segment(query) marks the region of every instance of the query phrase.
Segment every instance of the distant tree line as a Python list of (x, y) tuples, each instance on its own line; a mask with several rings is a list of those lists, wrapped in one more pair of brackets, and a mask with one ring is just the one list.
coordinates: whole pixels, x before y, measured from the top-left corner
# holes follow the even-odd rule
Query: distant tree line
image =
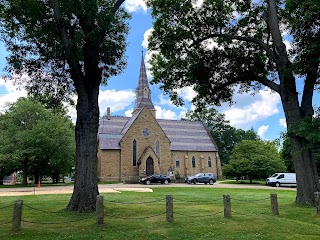
[(222, 170), (225, 177), (240, 179), (241, 178), (248, 178), (251, 182), (255, 179), (264, 179), (273, 173), (279, 171), (285, 171), (286, 168), (285, 163), (278, 152), (279, 144), (279, 140), (271, 141), (262, 141), (253, 129), (248, 130), (238, 129), (231, 126), (225, 118), (224, 114), (220, 113), (214, 108), (207, 108), (200, 111), (190, 111), (186, 114), (186, 118), (190, 120), (200, 120), (206, 125), (219, 150), (219, 155), (223, 166)]

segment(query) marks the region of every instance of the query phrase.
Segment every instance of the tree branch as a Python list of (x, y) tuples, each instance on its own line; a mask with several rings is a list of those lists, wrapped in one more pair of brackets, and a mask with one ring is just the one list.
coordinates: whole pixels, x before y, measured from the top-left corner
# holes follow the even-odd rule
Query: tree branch
[(117, 0), (117, 1), (113, 7), (112, 13), (115, 14), (116, 12), (120, 7), (125, 0)]
[(81, 67), (78, 61), (76, 61), (73, 57), (73, 53), (71, 48), (70, 50), (70, 40), (68, 37), (67, 30), (65, 27), (65, 22), (60, 11), (59, 0), (49, 0), (50, 4), (53, 9), (54, 13), (54, 18), (57, 24), (57, 27), (59, 31), (59, 37), (61, 41), (63, 48), (64, 52), (66, 55), (66, 59), (69, 65), (71, 75), (76, 87), (79, 83), (79, 82), (83, 77), (83, 75), (81, 71)]
[(58, 26), (59, 34), (59, 36), (60, 38), (65, 52), (68, 52), (69, 46), (69, 40), (67, 36), (67, 31), (65, 27), (64, 20), (60, 11), (59, 2), (59, 0), (50, 0), (50, 4), (53, 9), (54, 13), (54, 18)]
[(313, 107), (312, 104), (312, 100), (314, 92), (314, 88), (317, 80), (317, 72), (318, 64), (320, 63), (315, 62), (317, 63), (313, 63), (310, 67), (309, 65), (307, 68), (306, 74), (307, 73), (304, 87), (301, 104), (301, 111), (302, 109), (304, 115), (309, 117), (313, 115), (314, 113)]
[(219, 37), (237, 40), (247, 42), (255, 43), (265, 51), (270, 59), (277, 63), (278, 63), (278, 61), (275, 54), (274, 53), (269, 47), (268, 45), (261, 41), (260, 40), (248, 37), (238, 36), (227, 34), (213, 33), (215, 34), (210, 34), (210, 35), (205, 37), (205, 38), (200, 39), (191, 45), (192, 46), (202, 42), (208, 39), (213, 38), (219, 38)]
[(268, 87), (278, 93), (280, 93), (280, 86), (274, 82), (271, 81), (265, 77), (257, 77), (256, 81), (257, 80), (260, 83)]

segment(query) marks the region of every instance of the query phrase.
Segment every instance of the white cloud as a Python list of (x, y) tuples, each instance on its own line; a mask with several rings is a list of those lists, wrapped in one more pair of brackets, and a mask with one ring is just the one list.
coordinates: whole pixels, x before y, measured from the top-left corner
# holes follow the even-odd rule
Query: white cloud
[[(123, 90), (119, 91), (113, 90), (106, 90), (104, 91), (100, 90), (99, 93), (99, 97), (98, 102), (101, 116), (105, 115), (108, 107), (110, 107), (111, 115), (116, 115), (115, 113), (125, 109), (127, 107), (134, 101), (135, 97), (135, 93), (131, 90)], [(77, 113), (75, 107), (76, 106), (64, 105), (67, 107), (68, 113), (74, 123), (76, 122)], [(130, 116), (131, 117), (132, 110), (129, 110), (125, 112), (126, 116)], [(73, 102), (77, 102), (77, 96), (76, 94), (73, 98)]]
[(136, 11), (143, 10), (145, 12), (147, 11), (147, 7), (145, 1), (143, 0), (126, 0), (124, 4), (125, 8), (130, 12), (134, 12)]
[(162, 105), (168, 106), (173, 108), (177, 108), (185, 111), (186, 109), (186, 107), (184, 106), (178, 106), (174, 105), (168, 96), (163, 94), (159, 94), (158, 97), (159, 100), (161, 100), (156, 102), (156, 103)]
[(100, 115), (104, 115), (106, 113), (107, 107), (110, 107), (111, 114), (125, 109), (127, 107), (135, 100), (135, 92), (131, 90), (123, 90), (119, 91), (113, 90), (109, 90), (101, 91), (100, 89), (99, 94), (99, 99)]
[(267, 88), (264, 90), (262, 90), (254, 96), (252, 96), (248, 93), (236, 94), (234, 99), (238, 104), (234, 105), (230, 108), (222, 112), (225, 114), (226, 119), (230, 121), (230, 124), (238, 128), (249, 128), (255, 123), (265, 119), (275, 114), (279, 113), (278, 105), (280, 102), (280, 98), (278, 94), (271, 91), (271, 90)]
[(124, 115), (127, 117), (132, 117), (132, 115), (133, 109), (130, 109), (124, 112), (126, 113)]
[(268, 131), (269, 126), (268, 125), (264, 125), (260, 127), (259, 128), (257, 134), (262, 138), (264, 138), (264, 134)]
[(148, 38), (151, 34), (153, 30), (153, 28), (149, 28), (151, 29), (146, 30), (144, 34), (144, 38), (142, 42), (142, 46), (145, 48), (148, 48), (148, 42), (149, 44), (148, 39)]
[(280, 125), (284, 127), (285, 128), (287, 128), (286, 120), (287, 119), (283, 118), (279, 120)]
[(169, 119), (174, 120), (178, 118), (176, 113), (170, 110), (162, 109), (161, 107), (157, 106), (155, 106), (156, 112), (156, 118), (159, 119)]
[(200, 8), (202, 6), (203, 2), (203, 0), (196, 0), (192, 1), (192, 4), (194, 8)]
[[(150, 60), (151, 60), (152, 55), (158, 53), (155, 51), (151, 51), (147, 50), (146, 53), (144, 61), (145, 61), (147, 74), (148, 78), (152, 78), (153, 77), (149, 69), (152, 66), (147, 62)], [(151, 29), (146, 30), (144, 34), (144, 38), (142, 42), (142, 46), (147, 49), (148, 47), (149, 41), (148, 43), (148, 38), (151, 34), (153, 30), (153, 28), (149, 28)]]
[(184, 87), (180, 89), (178, 89), (178, 93), (184, 100), (188, 100), (190, 103), (195, 96), (196, 98), (197, 93), (194, 91), (192, 87)]
[(0, 112), (4, 112), (6, 103), (13, 103), (17, 101), (20, 97), (26, 97), (27, 95), (26, 89), (25, 91), (23, 87), (19, 88), (12, 83), (14, 82), (9, 80), (7, 81), (6, 81), (2, 78), (0, 78)]

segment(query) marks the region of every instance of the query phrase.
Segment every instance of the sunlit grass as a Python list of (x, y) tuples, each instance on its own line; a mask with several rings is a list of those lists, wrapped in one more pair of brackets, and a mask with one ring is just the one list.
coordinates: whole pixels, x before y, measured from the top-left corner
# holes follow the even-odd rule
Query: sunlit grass
[[(294, 204), (296, 192), (286, 190), (272, 189), (268, 190), (262, 189), (244, 189), (192, 188), (179, 188), (169, 187), (167, 188), (154, 188), (152, 193), (131, 192), (111, 193), (104, 193), (105, 209), (105, 224), (99, 227), (95, 226), (95, 213), (83, 214), (64, 211), (70, 197), (70, 194), (58, 195), (46, 195), (24, 196), (20, 197), (24, 202), (22, 229), (17, 233), (11, 232), (11, 224), (2, 224), (12, 219), (12, 205), (18, 197), (0, 197), (0, 239), (30, 239), (34, 240), (53, 239), (129, 239), (137, 240), (164, 239), (188, 239), (192, 240), (207, 239), (320, 239), (320, 216), (316, 215), (315, 208), (298, 206)], [(166, 223), (166, 195), (172, 195), (174, 208), (174, 223)], [(272, 190), (276, 190), (278, 197), (280, 216), (274, 216), (271, 211), (269, 196)], [(224, 218), (223, 211), (223, 194), (231, 195), (232, 218)]]

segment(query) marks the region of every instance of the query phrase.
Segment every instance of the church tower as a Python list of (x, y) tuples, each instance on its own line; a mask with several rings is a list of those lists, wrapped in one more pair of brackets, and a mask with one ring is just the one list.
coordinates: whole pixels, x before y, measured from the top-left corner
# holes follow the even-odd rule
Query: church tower
[(143, 51), (142, 54), (140, 70), (138, 85), (136, 89), (136, 100), (133, 112), (133, 115), (139, 111), (145, 106), (151, 111), (154, 117), (156, 117), (156, 111), (153, 105), (151, 98), (151, 90), (150, 90), (147, 78), (146, 70), (144, 61), (143, 56)]

